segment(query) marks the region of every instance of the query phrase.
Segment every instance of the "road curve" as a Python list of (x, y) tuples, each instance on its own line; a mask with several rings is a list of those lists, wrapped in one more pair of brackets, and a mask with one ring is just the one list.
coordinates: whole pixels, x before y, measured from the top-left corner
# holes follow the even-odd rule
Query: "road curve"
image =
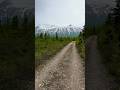
[(80, 58), (75, 45), (75, 42), (72, 42), (70, 43), (66, 46), (55, 56), (51, 59), (49, 63), (45, 65), (42, 69), (38, 67), (35, 72), (35, 90), (85, 90), (85, 83), (84, 68), (82, 64), (82, 62), (81, 58)]

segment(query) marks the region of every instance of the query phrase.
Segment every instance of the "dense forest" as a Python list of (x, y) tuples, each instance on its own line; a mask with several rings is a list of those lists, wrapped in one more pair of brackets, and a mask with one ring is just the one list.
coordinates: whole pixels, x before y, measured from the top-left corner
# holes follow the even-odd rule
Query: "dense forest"
[[(18, 88), (17, 90), (29, 90), (28, 89), (29, 88), (25, 85), (33, 80), (34, 80), (34, 55), (34, 33), (34, 17), (25, 16), (21, 18), (17, 16), (15, 16), (11, 18), (6, 18), (6, 22), (2, 22), (0, 19), (0, 78), (1, 76), (0, 82), (1, 86), (0, 87), (1, 90), (6, 88), (6, 90), (10, 89), (8, 90), (16, 90)], [(31, 83), (31, 87), (35, 88), (34, 87), (34, 84)], [(33, 89), (29, 89), (30, 90), (32, 90)]]
[(85, 37), (87, 38), (92, 35), (97, 35), (98, 39), (98, 47), (101, 53), (104, 58), (103, 62), (106, 66), (109, 71), (110, 74), (115, 77), (117, 82), (120, 84), (120, 0), (116, 0), (116, 7), (112, 8), (110, 13), (109, 13), (107, 17), (106, 22), (100, 25), (90, 26), (85, 26)]

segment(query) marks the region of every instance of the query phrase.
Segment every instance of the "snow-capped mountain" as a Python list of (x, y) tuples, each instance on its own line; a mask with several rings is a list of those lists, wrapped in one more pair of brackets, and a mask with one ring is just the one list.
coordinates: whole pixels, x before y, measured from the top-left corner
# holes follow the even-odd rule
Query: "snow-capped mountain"
[(57, 34), (56, 33), (60, 36), (75, 36), (79, 35), (79, 34), (82, 29), (79, 27), (71, 25), (66, 26), (62, 26), (50, 25), (44, 25), (46, 24), (42, 25), (36, 26), (35, 32), (36, 36), (40, 35), (41, 33), (45, 34), (46, 33), (53, 36)]

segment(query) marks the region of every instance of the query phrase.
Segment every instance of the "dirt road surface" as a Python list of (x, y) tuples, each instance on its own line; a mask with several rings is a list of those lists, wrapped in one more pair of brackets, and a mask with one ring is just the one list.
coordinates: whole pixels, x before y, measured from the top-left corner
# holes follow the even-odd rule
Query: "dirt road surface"
[(85, 90), (85, 82), (84, 69), (81, 58), (80, 58), (75, 45), (75, 42), (72, 42), (70, 43), (66, 46), (55, 56), (50, 60), (50, 62), (45, 65), (42, 69), (38, 67), (36, 70), (35, 75), (35, 90)]

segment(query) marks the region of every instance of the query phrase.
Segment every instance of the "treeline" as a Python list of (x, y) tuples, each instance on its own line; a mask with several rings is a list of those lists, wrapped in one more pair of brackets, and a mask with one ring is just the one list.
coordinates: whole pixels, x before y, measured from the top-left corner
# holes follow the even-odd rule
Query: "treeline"
[(41, 33), (36, 35), (36, 37), (38, 37), (42, 39), (52, 38), (56, 38), (56, 39), (60, 38), (58, 35), (57, 31), (55, 35), (51, 35), (47, 33)]
[(32, 17), (27, 16), (29, 15), (24, 15), (23, 17), (17, 16), (10, 17), (6, 17), (5, 21), (3, 23), (3, 20), (0, 20), (0, 36), (2, 36), (2, 37), (8, 34), (8, 35), (12, 33), (20, 33), (18, 34), (23, 33), (27, 35), (26, 31), (27, 32), (28, 29), (30, 32), (31, 28), (33, 30), (35, 26), (34, 25), (34, 16)]
[(85, 37), (87, 38), (92, 35), (97, 35), (98, 39), (98, 47), (101, 52), (102, 56), (103, 54), (104, 59), (103, 61), (111, 74), (112, 75), (116, 77), (119, 83), (120, 83), (120, 0), (116, 0), (116, 5), (112, 10), (111, 8), (111, 12), (108, 15), (105, 23), (103, 23), (103, 25), (87, 26), (85, 28)]
[(73, 37), (71, 36), (65, 36), (59, 35), (56, 31), (55, 35), (51, 35), (47, 33), (44, 33), (36, 34), (36, 38), (47, 39), (62, 40), (68, 40), (75, 41), (77, 37), (78, 39), (78, 36)]

